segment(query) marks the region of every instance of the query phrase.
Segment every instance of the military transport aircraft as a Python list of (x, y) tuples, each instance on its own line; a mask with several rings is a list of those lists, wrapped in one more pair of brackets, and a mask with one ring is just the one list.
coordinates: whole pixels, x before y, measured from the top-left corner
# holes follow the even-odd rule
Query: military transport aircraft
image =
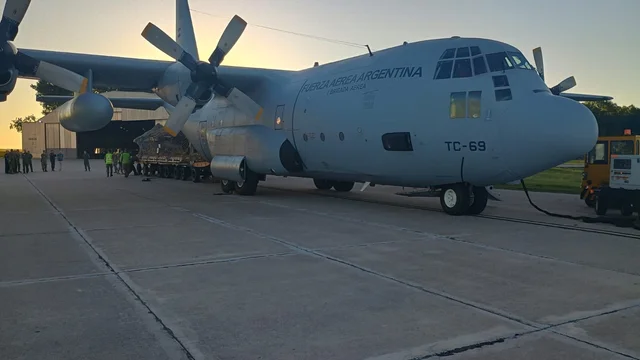
[[(175, 136), (180, 130), (211, 163), (212, 174), (222, 180), (223, 191), (247, 195), (255, 194), (258, 183), (270, 175), (312, 178), (319, 189), (348, 192), (358, 183), (437, 188), (444, 211), (453, 215), (482, 213), (488, 201), (485, 186), (521, 179), (580, 156), (594, 148), (599, 131), (593, 114), (578, 101), (612, 99), (608, 97), (564, 93), (576, 84), (573, 76), (550, 88), (545, 85), (540, 47), (534, 50), (535, 68), (516, 47), (489, 39), (455, 37), (410, 43), (298, 71), (221, 66), (225, 56), (239, 39), (247, 23), (235, 15), (207, 61), (200, 61), (187, 0), (176, 0), (176, 41), (149, 22), (141, 36), (176, 61), (161, 61), (24, 49), (17, 49), (12, 45), (30, 0), (7, 0), (0, 29), (2, 45), (0, 94), (9, 96), (17, 78), (39, 78), (77, 93), (74, 97), (42, 97), (41, 101), (69, 100), (60, 108), (60, 125), (74, 132), (102, 129), (111, 119), (114, 107), (153, 109), (164, 106), (170, 114), (165, 130)], [(106, 98), (91, 91), (94, 85), (127, 91), (154, 92), (158, 98)]]

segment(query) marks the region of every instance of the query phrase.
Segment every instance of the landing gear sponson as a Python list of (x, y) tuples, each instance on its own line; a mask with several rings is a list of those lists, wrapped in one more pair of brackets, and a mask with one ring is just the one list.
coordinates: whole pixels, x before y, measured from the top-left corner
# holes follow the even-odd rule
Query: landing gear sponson
[[(441, 206), (445, 213), (452, 215), (477, 215), (483, 212), (486, 207), (489, 195), (485, 187), (479, 187), (461, 183), (447, 185), (442, 187), (440, 193), (440, 200)], [(314, 179), (314, 183), (317, 188), (321, 190), (328, 190), (332, 188), (340, 192), (349, 192), (354, 186), (354, 182), (343, 182), (318, 179)]]

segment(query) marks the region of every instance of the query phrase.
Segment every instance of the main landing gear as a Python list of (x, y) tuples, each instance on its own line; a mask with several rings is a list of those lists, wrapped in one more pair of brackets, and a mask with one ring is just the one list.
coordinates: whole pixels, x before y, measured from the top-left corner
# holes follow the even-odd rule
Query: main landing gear
[(440, 202), (443, 210), (450, 215), (477, 215), (483, 212), (487, 204), (488, 198), (488, 193), (485, 187), (472, 186), (465, 184), (459, 183), (457, 184), (448, 185), (442, 188), (440, 196)]
[(232, 181), (223, 179), (220, 181), (221, 185), (221, 189), (223, 193), (229, 194), (235, 191), (237, 194), (241, 195), (250, 196), (255, 194), (258, 186), (259, 181), (262, 180), (260, 175), (248, 169), (247, 168), (246, 175), (244, 181)]

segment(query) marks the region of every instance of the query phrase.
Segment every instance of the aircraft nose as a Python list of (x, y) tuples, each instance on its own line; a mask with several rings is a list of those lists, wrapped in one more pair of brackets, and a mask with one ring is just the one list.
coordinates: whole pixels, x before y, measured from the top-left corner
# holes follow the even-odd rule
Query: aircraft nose
[(588, 152), (595, 146), (599, 134), (597, 121), (592, 112), (584, 105), (574, 100), (557, 96), (552, 96), (552, 104), (548, 107), (556, 114), (550, 114), (549, 130), (552, 130), (549, 135), (552, 142), (551, 149), (557, 151), (558, 161), (563, 162), (581, 157)]
[(558, 96), (542, 94), (538, 97), (534, 98), (520, 118), (526, 121), (513, 125), (519, 128), (513, 133), (521, 135), (510, 139), (514, 148), (522, 151), (510, 153), (512, 158), (510, 172), (524, 178), (574, 159), (581, 158), (595, 146), (598, 136), (598, 128), (596, 118), (587, 107), (576, 101)]

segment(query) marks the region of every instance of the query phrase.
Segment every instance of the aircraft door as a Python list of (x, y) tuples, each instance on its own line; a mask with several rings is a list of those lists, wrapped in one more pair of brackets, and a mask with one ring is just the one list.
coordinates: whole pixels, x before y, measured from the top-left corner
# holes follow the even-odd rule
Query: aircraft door
[(285, 105), (278, 105), (276, 109), (276, 111), (274, 119), (274, 129), (276, 130), (280, 130), (284, 129), (284, 120), (285, 122), (284, 115)]

